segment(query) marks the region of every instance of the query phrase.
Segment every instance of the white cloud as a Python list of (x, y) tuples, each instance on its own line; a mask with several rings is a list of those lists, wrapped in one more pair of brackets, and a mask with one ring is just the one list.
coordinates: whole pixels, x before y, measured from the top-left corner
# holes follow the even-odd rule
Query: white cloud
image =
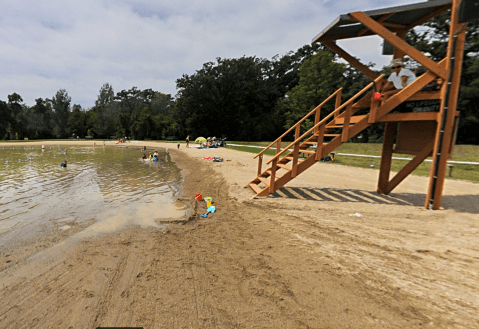
[[(275, 54), (283, 55), (289, 51), (294, 51), (306, 44), (335, 18), (341, 14), (358, 10), (368, 10), (390, 6), (389, 2), (376, 0), (336, 1), (289, 0), (241, 1), (200, 0), (196, 1), (129, 1), (105, 0), (63, 1), (3, 0), (0, 16), (0, 100), (6, 100), (8, 94), (16, 92), (22, 96), (26, 104), (33, 105), (35, 99), (51, 97), (58, 89), (66, 89), (74, 102), (86, 107), (93, 105), (99, 90), (105, 82), (109, 82), (117, 92), (135, 86), (141, 89), (149, 88), (176, 95), (176, 79), (185, 74), (192, 74), (206, 62), (215, 61), (217, 57), (226, 58), (240, 57), (244, 55), (271, 59)], [(368, 41), (364, 38), (342, 46), (366, 62), (373, 61), (383, 65), (391, 59), (380, 55), (380, 39)], [(401, 0), (396, 5), (415, 2), (408, 0)]]

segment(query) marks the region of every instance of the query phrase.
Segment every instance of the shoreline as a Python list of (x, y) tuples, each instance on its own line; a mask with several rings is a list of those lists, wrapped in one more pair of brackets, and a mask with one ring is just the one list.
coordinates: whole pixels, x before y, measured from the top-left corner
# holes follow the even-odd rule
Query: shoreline
[[(442, 210), (430, 211), (422, 208), (427, 182), (427, 177), (409, 176), (389, 197), (375, 194), (377, 171), (319, 163), (287, 185), (279, 196), (252, 200), (253, 192), (243, 186), (256, 175), (257, 163), (252, 154), (228, 149), (185, 149), (183, 142), (178, 151), (175, 143), (140, 142), (137, 147), (169, 148), (172, 159), (181, 170), (182, 186), (178, 197), (192, 202), (197, 208), (192, 219), (182, 224), (170, 224), (165, 231), (136, 227), (85, 240), (64, 254), (40, 263), (32, 259), (20, 260), (0, 273), (0, 299), (6, 311), (0, 317), (0, 327), (52, 327), (141, 326), (145, 328), (178, 327), (258, 328), (357, 327), (459, 328), (477, 326), (479, 309), (477, 279), (479, 275), (479, 251), (475, 247), (479, 230), (479, 184), (461, 181), (446, 180)], [(204, 203), (192, 201), (197, 192), (212, 196), (218, 207), (217, 212), (204, 219), (198, 216), (206, 210)], [(203, 158), (218, 155), (232, 160), (214, 163)], [(30, 271), (29, 279), (23, 279), (28, 269), (41, 268), (41, 272)]]

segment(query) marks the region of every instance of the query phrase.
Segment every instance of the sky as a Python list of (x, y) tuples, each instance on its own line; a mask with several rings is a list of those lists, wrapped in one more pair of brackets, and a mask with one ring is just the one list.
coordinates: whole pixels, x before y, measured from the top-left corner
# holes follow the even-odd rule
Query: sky
[[(359, 10), (363, 11), (420, 2), (408, 0), (387, 1), (379, 0), (204, 0), (187, 1), (143, 0), (138, 1), (116, 0), (3, 0), (0, 15), (0, 100), (7, 101), (9, 95), (15, 92), (21, 96), (26, 105), (32, 106), (37, 98), (50, 98), (60, 89), (65, 89), (72, 99), (72, 104), (79, 104), (85, 109), (93, 106), (103, 84), (109, 83), (116, 92), (136, 87), (142, 90), (149, 88), (167, 94), (176, 95), (176, 80), (185, 74), (192, 75), (207, 62), (216, 62), (216, 58), (238, 58), (244, 56), (272, 59), (276, 55), (281, 56), (311, 43), (312, 39), (340, 15)], [(338, 42), (340, 46), (366, 63), (372, 62), (377, 64), (378, 70), (391, 61), (391, 56), (381, 56), (381, 40), (378, 36)]]

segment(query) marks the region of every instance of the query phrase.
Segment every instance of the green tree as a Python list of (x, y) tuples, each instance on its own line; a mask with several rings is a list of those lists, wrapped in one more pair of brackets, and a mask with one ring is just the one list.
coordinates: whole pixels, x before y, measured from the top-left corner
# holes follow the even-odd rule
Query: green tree
[(87, 126), (92, 128), (92, 130), (97, 137), (109, 138), (114, 132), (114, 121), (119, 113), (118, 105), (115, 100), (115, 96), (113, 88), (109, 83), (105, 83), (101, 88), (97, 99), (94, 106), (91, 111), (87, 111)]
[(133, 113), (132, 118), (132, 124), (130, 128), (131, 133), (133, 138), (138, 139), (145, 139), (146, 137), (150, 137), (153, 129), (153, 125), (152, 116), (149, 108), (145, 106), (145, 107), (140, 110)]
[(80, 136), (81, 138), (85, 136), (86, 134), (87, 129), (86, 122), (87, 117), (85, 113), (82, 109), (81, 105), (74, 104), (72, 107), (72, 110), (69, 116), (68, 121), (68, 130), (69, 135), (71, 135), (75, 134), (75, 136)]
[[(306, 60), (301, 67), (299, 84), (286, 94), (286, 97), (279, 101), (277, 107), (277, 116), (285, 119), (283, 126), (284, 129), (288, 129), (318, 105), (344, 83), (344, 75), (346, 70), (345, 65), (335, 62), (335, 56), (332, 52), (325, 50), (319, 50), (314, 56)], [(332, 111), (333, 106), (321, 108), (321, 117), (325, 116)], [(303, 125), (303, 129), (308, 129), (312, 126), (312, 122), (308, 121)]]
[(52, 116), (51, 108), (48, 107), (46, 102), (41, 98), (35, 99), (35, 105), (30, 108), (28, 118), (28, 132), (29, 138), (39, 139), (42, 138), (51, 138), (52, 136), (51, 116)]
[(0, 118), (2, 118), (0, 121), (0, 139), (4, 140), (8, 138), (12, 123), (13, 119), (12, 111), (6, 102), (0, 100)]
[(16, 93), (12, 93), (14, 94), (8, 95), (8, 105), (10, 108), (11, 113), (10, 124), (10, 139), (23, 139), (24, 134), (26, 131), (26, 118), (23, 113), (24, 109), (23, 100), (21, 96)]
[(56, 138), (63, 138), (67, 137), (67, 133), (68, 121), (70, 113), (70, 108), (71, 98), (68, 93), (65, 89), (60, 89), (54, 96), (51, 100), (46, 101), (50, 102), (53, 110), (52, 120), (54, 128), (54, 133)]

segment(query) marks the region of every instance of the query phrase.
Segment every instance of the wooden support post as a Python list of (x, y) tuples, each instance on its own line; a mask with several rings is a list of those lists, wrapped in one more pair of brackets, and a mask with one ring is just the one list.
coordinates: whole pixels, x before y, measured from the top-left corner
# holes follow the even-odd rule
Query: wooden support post
[(387, 194), (387, 187), (389, 182), (389, 178), (392, 160), (393, 149), (394, 143), (394, 139), (397, 129), (398, 123), (396, 122), (385, 123), (385, 128), (383, 144), (381, 158), (380, 169), (378, 183), (377, 192), (380, 194)]
[[(315, 114), (315, 118), (314, 125), (315, 125), (320, 122), (320, 117), (321, 107), (318, 107)], [(317, 133), (319, 129), (319, 127), (316, 127), (314, 131), (314, 133)]]
[(299, 154), (299, 144), (300, 146), (298, 139), (300, 136), (300, 125), (297, 125), (295, 133), (295, 143), (293, 153), (293, 163), (292, 168), (291, 177), (296, 177), (297, 173), (298, 160)]
[(263, 155), (262, 153), (259, 157), (258, 162), (258, 171), (257, 176), (260, 176), (262, 172), (262, 165)]
[(321, 160), (322, 156), (323, 145), (324, 141), (325, 126), (323, 123), (319, 128), (318, 134), (317, 137), (317, 147), (315, 156), (315, 160), (317, 161)]
[(272, 164), (271, 168), (271, 172), (269, 189), (270, 193), (274, 193), (275, 191), (276, 169), (277, 170), (278, 159), (275, 159)]
[[(404, 55), (406, 55), (406, 53), (400, 49), (394, 48), (394, 51), (393, 58), (399, 58), (403, 59)], [(407, 34), (407, 30), (402, 30), (404, 31), (397, 32), (397, 34), (396, 34), (400, 39), (405, 40)]]
[(353, 108), (353, 104), (349, 104), (346, 108), (344, 115), (344, 121), (341, 139), (341, 142), (347, 142), (348, 138), (349, 140), (349, 133), (350, 119)]
[(374, 94), (373, 93), (371, 100), (370, 111), (368, 121), (369, 123), (373, 123), (376, 122), (377, 114), (377, 110), (381, 101), (374, 98)]
[(410, 174), (432, 153), (433, 147), (433, 140), (431, 139), (430, 143), (424, 146), (424, 148), (407, 164), (394, 176), (388, 184), (384, 194), (388, 194), (401, 182)]
[[(433, 162), (431, 168), (428, 192), (426, 198), (425, 207), (429, 209), (436, 210), (440, 208), (442, 200), (442, 195), (447, 167), (447, 161), (452, 141), (454, 137), (454, 123), (459, 90), (465, 38), (465, 24), (458, 24), (458, 17), (460, 0), (454, 0), (451, 12), (451, 21), (447, 54), (447, 66), (449, 77), (445, 81), (442, 92), (442, 100), (439, 117), (441, 118), (438, 124), (435, 140), (433, 155)], [(459, 31), (458, 35), (454, 34)]]
[(342, 88), (337, 92), (336, 96), (335, 105), (335, 110), (341, 106), (342, 89)]

